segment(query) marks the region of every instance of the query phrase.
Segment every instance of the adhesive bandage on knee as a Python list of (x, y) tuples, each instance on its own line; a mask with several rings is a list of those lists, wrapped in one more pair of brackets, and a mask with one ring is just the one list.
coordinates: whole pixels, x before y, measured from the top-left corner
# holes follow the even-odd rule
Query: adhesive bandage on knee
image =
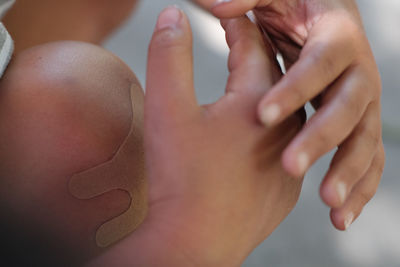
[(101, 225), (96, 234), (96, 242), (99, 247), (107, 247), (120, 240), (136, 229), (143, 221), (147, 212), (147, 185), (145, 175), (143, 141), (143, 96), (139, 87), (135, 85), (131, 89), (131, 96), (133, 112), (133, 119), (129, 134), (114, 156), (110, 161), (81, 173), (74, 175), (71, 179), (69, 185), (69, 189), (72, 195), (79, 199), (91, 199), (114, 190), (123, 190), (129, 193), (131, 200), (130, 206), (125, 213)]

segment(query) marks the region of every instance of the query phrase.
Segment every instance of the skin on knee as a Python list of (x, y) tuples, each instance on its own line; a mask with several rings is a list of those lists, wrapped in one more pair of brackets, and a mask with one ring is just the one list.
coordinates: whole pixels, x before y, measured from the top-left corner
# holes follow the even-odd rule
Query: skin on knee
[(117, 3), (113, 0), (56, 0), (18, 0), (13, 8), (9, 11), (4, 19), (4, 23), (15, 40), (16, 50), (17, 53), (27, 48), (37, 45), (49, 42), (65, 40), (72, 40), (81, 41), (99, 44), (103, 41), (130, 16), (136, 5), (139, 0), (118, 0)]
[[(132, 201), (131, 196), (122, 187), (87, 199), (79, 199), (71, 194), (69, 184), (73, 176), (96, 168), (112, 161), (129, 138), (133, 128), (137, 137), (142, 135), (141, 123), (132, 123), (133, 119), (142, 117), (140, 109), (132, 109), (137, 102), (140, 108), (143, 101), (143, 93), (137, 79), (127, 66), (119, 59), (102, 49), (92, 45), (74, 42), (60, 42), (35, 47), (25, 51), (14, 58), (0, 84), (0, 201), (3, 211), (10, 223), (17, 225), (14, 230), (23, 235), (31, 231), (40, 232), (42, 236), (47, 236), (48, 240), (37, 240), (36, 243), (54, 241), (54, 246), (63, 250), (63, 255), (81, 260), (89, 258), (103, 251), (96, 243), (96, 233), (102, 225), (126, 212)], [(130, 143), (122, 156), (124, 164), (136, 163), (140, 167), (143, 163), (143, 157), (141, 145), (139, 141)], [(139, 192), (145, 190), (145, 186), (142, 182)]]

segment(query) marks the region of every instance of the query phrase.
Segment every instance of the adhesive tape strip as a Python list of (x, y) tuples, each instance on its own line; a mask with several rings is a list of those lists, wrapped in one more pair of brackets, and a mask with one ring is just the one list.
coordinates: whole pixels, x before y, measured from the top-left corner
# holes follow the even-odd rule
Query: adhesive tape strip
[(69, 186), (70, 193), (78, 199), (90, 199), (111, 191), (119, 189), (128, 192), (131, 198), (131, 204), (127, 211), (121, 215), (105, 223), (97, 230), (96, 237), (96, 242), (99, 247), (107, 247), (122, 239), (135, 230), (143, 221), (147, 212), (147, 184), (145, 176), (144, 151), (143, 144), (143, 96), (142, 91), (138, 86), (134, 85), (130, 90), (133, 113), (133, 120), (129, 134), (114, 156), (111, 160), (99, 166), (73, 176), (70, 181)]

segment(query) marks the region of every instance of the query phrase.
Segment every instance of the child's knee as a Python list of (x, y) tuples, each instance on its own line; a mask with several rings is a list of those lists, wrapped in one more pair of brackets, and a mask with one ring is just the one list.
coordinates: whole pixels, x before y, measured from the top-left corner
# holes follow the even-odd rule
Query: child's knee
[(87, 44), (71, 42), (63, 42), (35, 47), (28, 50), (14, 59), (1, 83), (0, 100), (0, 133), (3, 139), (11, 137), (20, 143), (16, 148), (24, 151), (26, 156), (40, 153), (42, 158), (48, 156), (54, 161), (60, 161), (76, 169), (89, 167), (95, 161), (108, 159), (126, 137), (130, 129), (132, 118), (132, 105), (130, 99), (130, 89), (133, 84), (139, 84), (134, 75), (125, 64), (109, 53), (98, 47)]
[[(87, 44), (72, 42), (61, 42), (35, 47), (24, 52), (14, 58), (0, 84), (0, 199), (4, 205), (14, 205), (17, 213), (38, 224), (50, 224), (55, 226), (54, 231), (64, 231), (63, 236), (85, 240), (92, 239), (93, 243), (96, 230), (100, 225), (125, 211), (131, 202), (130, 198), (125, 192), (115, 191), (94, 201), (84, 201), (76, 199), (68, 192), (68, 183), (73, 175), (105, 163), (112, 158), (130, 133), (133, 117), (131, 90), (135, 84), (134, 90), (141, 90), (136, 77), (122, 61), (100, 48)], [(142, 102), (143, 92), (136, 92), (138, 97), (133, 101)], [(62, 214), (69, 212), (68, 216), (73, 218), (66, 223)], [(72, 244), (77, 240), (67, 240)], [(143, 131), (136, 127), (135, 131)]]
[[(130, 130), (133, 118), (130, 91), (133, 85), (140, 86), (135, 76), (127, 66), (118, 58), (99, 47), (88, 44), (76, 42), (60, 42), (39, 46), (29, 49), (14, 58), (0, 84), (0, 132), (2, 148), (7, 148), (7, 154), (3, 154), (4, 149), (0, 153), (1, 157), (9, 158), (15, 155), (15, 159), (22, 163), (24, 158), (37, 161), (34, 166), (38, 171), (56, 167), (63, 167), (63, 171), (70, 172), (75, 172), (89, 168), (107, 160), (113, 155), (126, 138)], [(143, 99), (134, 99), (139, 102)]]

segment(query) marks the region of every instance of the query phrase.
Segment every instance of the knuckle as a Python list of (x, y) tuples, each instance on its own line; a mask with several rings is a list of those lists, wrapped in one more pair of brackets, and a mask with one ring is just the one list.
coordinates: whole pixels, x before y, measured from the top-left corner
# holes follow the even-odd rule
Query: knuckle
[(233, 44), (232, 49), (232, 53), (238, 54), (239, 55), (243, 55), (243, 57), (248, 56), (248, 54), (255, 50), (256, 46), (256, 43), (251, 39), (245, 36), (241, 37)]
[(303, 86), (303, 82), (297, 82), (297, 79), (292, 79), (294, 77), (284, 76), (281, 81), (276, 84), (274, 90), (276, 94), (276, 99), (282, 99), (281, 104), (283, 109), (285, 109), (288, 113), (292, 113), (303, 105), (312, 97), (308, 95), (307, 87)]
[(307, 102), (308, 98), (306, 93), (305, 92), (304, 88), (299, 87), (295, 87), (291, 90), (289, 89), (291, 87), (288, 87), (288, 89), (286, 89), (291, 91), (289, 91), (287, 92), (287, 96), (292, 100), (289, 102), (291, 107), (296, 107), (299, 105), (301, 105)]
[[(369, 87), (370, 96), (371, 94), (372, 99), (380, 99), (382, 92), (382, 82), (379, 71), (378, 70), (374, 70), (371, 74), (373, 76), (378, 76), (374, 79), (370, 79), (370, 83), (367, 86), (368, 89)], [(376, 74), (372, 73), (375, 72), (376, 72)]]
[[(363, 91), (363, 95), (369, 99), (370, 101), (374, 101), (375, 100), (380, 99), (382, 92), (382, 82), (379, 71), (374, 67), (372, 68), (368, 66), (367, 67), (363, 66), (364, 67), (360, 67), (361, 75), (366, 77), (366, 78), (363, 83), (364, 90)], [(376, 64), (374, 63), (370, 63), (367, 61), (362, 64)]]
[(364, 108), (364, 101), (357, 96), (358, 94), (354, 88), (351, 88), (351, 90), (342, 94), (339, 94), (338, 98), (338, 102), (339, 100), (341, 106), (345, 107), (346, 111), (347, 110), (346, 114), (348, 115), (351, 120), (358, 120), (361, 115)]
[(384, 171), (385, 165), (386, 156), (385, 153), (384, 148), (382, 142), (379, 148), (378, 149), (378, 153), (376, 157), (377, 165), (377, 171), (379, 176), (381, 177)]
[(351, 56), (355, 54), (359, 48), (360, 45), (365, 45), (366, 41), (366, 35), (362, 25), (361, 25), (357, 22), (354, 21), (354, 17), (350, 16), (351, 17), (345, 16), (344, 15), (341, 25), (346, 28), (346, 40), (347, 40), (346, 44), (347, 52), (350, 54), (345, 54)]
[(361, 165), (360, 167), (359, 164), (350, 164), (343, 169), (345, 169), (344, 172), (346, 176), (347, 176), (349, 180), (357, 181), (361, 178), (363, 169), (362, 171)]
[(240, 38), (242, 39), (237, 40), (232, 46), (228, 61), (228, 66), (230, 71), (232, 71), (245, 62), (247, 55), (248, 51), (251, 49), (251, 45), (249, 41), (244, 38)]
[(361, 200), (361, 203), (364, 205), (368, 203), (374, 196), (376, 192), (376, 188), (374, 188), (372, 189), (364, 190), (359, 193), (359, 196)]
[(320, 143), (320, 147), (324, 147), (328, 145), (329, 146), (331, 146), (332, 140), (331, 140), (332, 138), (331, 131), (326, 127), (319, 129), (316, 135), (316, 137), (315, 142), (316, 140), (319, 145)]
[(381, 141), (381, 136), (377, 130), (369, 128), (365, 130), (365, 134), (367, 137), (368, 141), (371, 146), (372, 147), (376, 149), (379, 145)]
[(331, 77), (336, 76), (336, 72), (335, 69), (337, 69), (337, 60), (334, 55), (330, 54), (332, 53), (327, 53), (326, 49), (328, 49), (325, 47), (321, 47), (317, 48), (314, 48), (317, 50), (310, 54), (310, 58), (309, 59), (312, 67), (313, 66), (318, 66), (318, 74), (319, 72), (322, 76)]
[(369, 139), (371, 144), (374, 148), (378, 148), (379, 144), (381, 141), (381, 136), (377, 130), (375, 129), (370, 129), (367, 131), (368, 139)]
[(359, 131), (361, 132), (364, 137), (366, 142), (365, 144), (368, 144), (368, 147), (373, 148), (375, 153), (379, 147), (380, 143), (382, 142), (381, 137), (380, 130), (374, 127), (370, 127), (370, 125), (365, 125), (367, 124), (363, 123), (358, 127), (360, 127)]

